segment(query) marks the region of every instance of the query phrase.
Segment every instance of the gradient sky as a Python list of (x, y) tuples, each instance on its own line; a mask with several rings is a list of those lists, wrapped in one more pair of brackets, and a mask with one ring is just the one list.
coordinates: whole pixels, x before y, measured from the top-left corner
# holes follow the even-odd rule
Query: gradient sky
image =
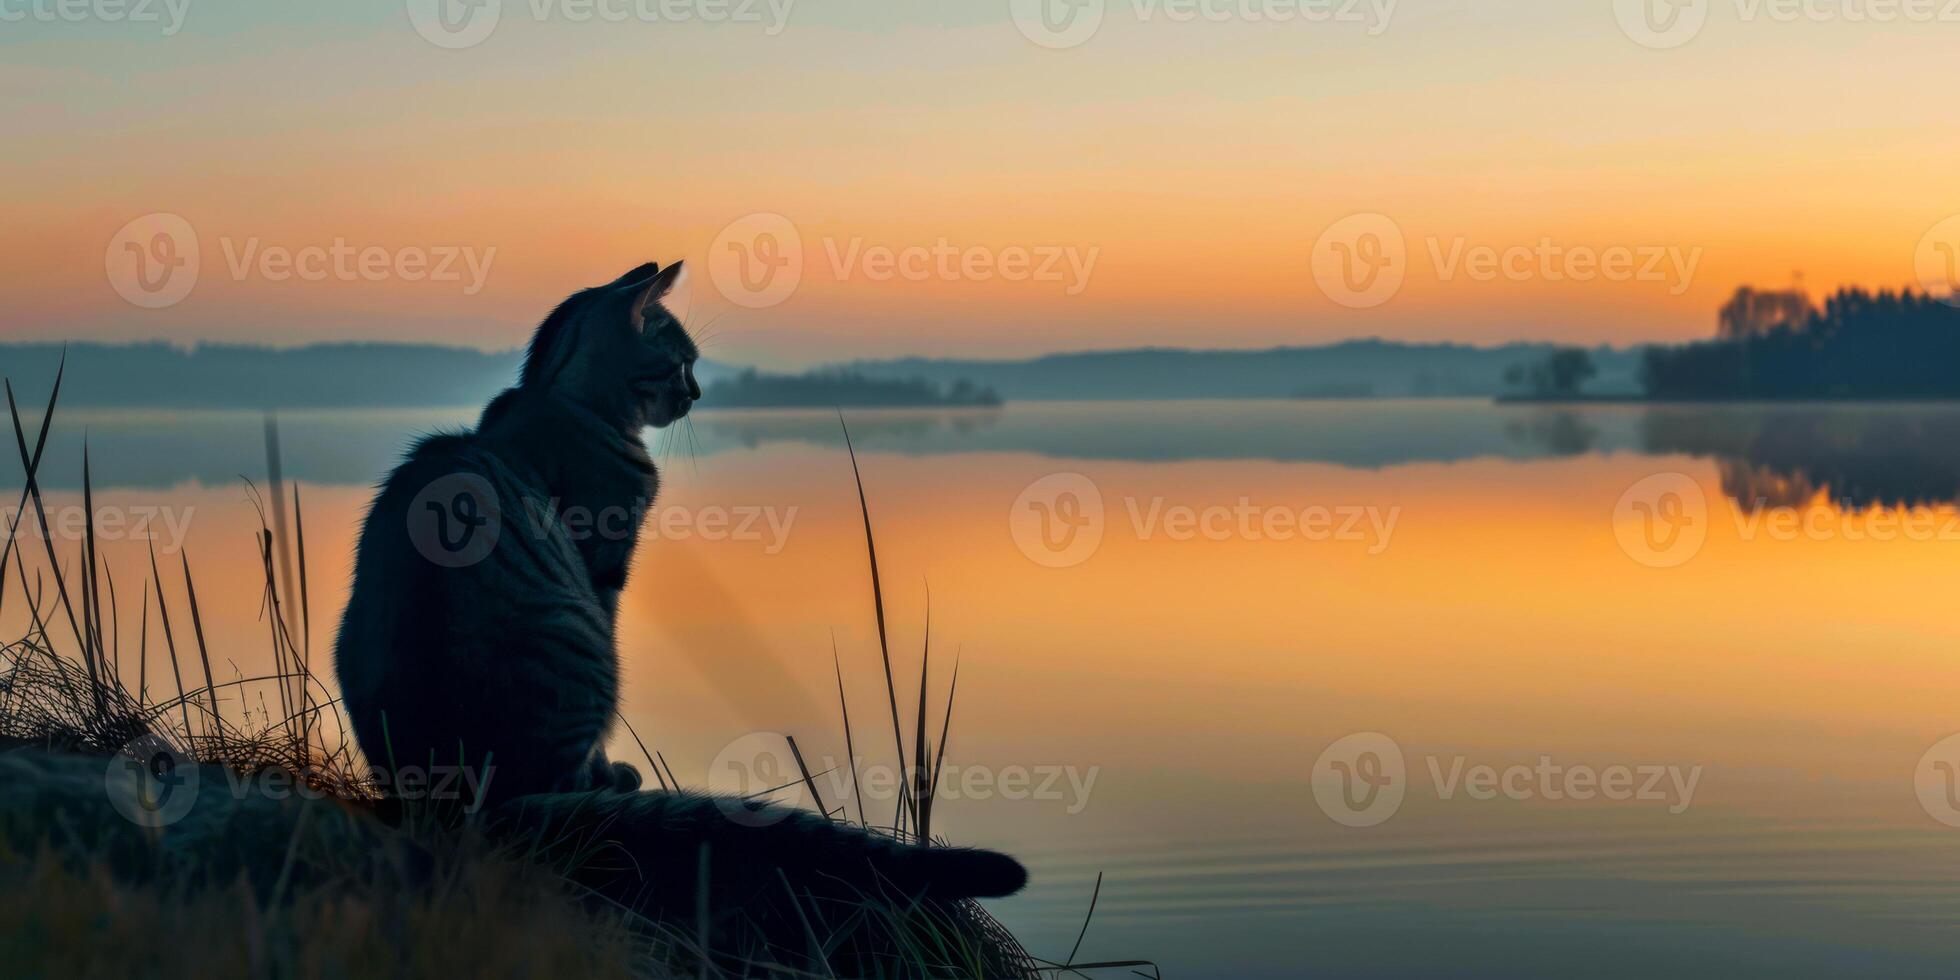
[[(546, 0), (505, 0), (495, 32), (474, 47), (448, 51), (417, 33), (402, 0), (301, 4), (190, 0), (183, 26), (37, 18), (29, 0), (0, 0), (26, 19), (0, 24), (6, 201), (0, 236), (0, 339), (422, 340), (513, 347), (561, 296), (648, 260), (690, 260), (689, 318), (715, 332), (710, 357), (780, 366), (845, 357), (914, 354), (1004, 355), (1137, 345), (1266, 346), (1364, 336), (1487, 343), (1516, 338), (1623, 343), (1709, 334), (1716, 306), (1737, 284), (1784, 285), (1801, 269), (1810, 288), (1911, 284), (1922, 237), (1960, 208), (1951, 172), (1960, 142), (1950, 106), (1960, 23), (1781, 22), (1742, 0), (1714, 0), (1698, 37), (1661, 51), (1631, 41), (1609, 0), (1403, 0), (1385, 24), (1248, 21), (1238, 0), (1214, 0), (1223, 22), (1179, 22), (1144, 0), (1109, 0), (1101, 29), (1078, 47), (1047, 49), (1022, 35), (1005, 0), (795, 0), (779, 33), (762, 23), (576, 21)], [(331, 245), (338, 238), (354, 248), (495, 250), (480, 289), (392, 276), (304, 282), (231, 272), (227, 251)], [(1535, 272), (1488, 281), (1441, 277), (1431, 253), (1464, 247), (1666, 248), (1700, 257), (1689, 281), (1554, 282)], [(1354, 213), (1385, 214), (1407, 238), (1406, 280), (1385, 304), (1356, 310), (1332, 301), (1314, 279), (1315, 239)], [(202, 266), (189, 297), (161, 310), (123, 301), (104, 262), (123, 225), (154, 212), (181, 215), (195, 232)], [(938, 274), (884, 281), (833, 260), (853, 249), (932, 247), (939, 241), (1002, 258), (1018, 248), (1096, 256), (1086, 280), (1010, 282)], [(731, 302), (709, 271), (723, 228), (757, 211), (786, 216), (802, 239), (803, 279), (785, 301), (753, 310)]]

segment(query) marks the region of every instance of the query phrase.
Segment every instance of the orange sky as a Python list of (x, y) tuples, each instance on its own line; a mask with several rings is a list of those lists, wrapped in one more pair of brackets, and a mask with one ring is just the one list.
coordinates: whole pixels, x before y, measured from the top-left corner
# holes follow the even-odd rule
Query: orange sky
[[(398, 4), (371, 0), (306, 12), (197, 4), (170, 37), (157, 24), (39, 22), (10, 25), (0, 79), (25, 97), (0, 108), (9, 143), (0, 171), (12, 192), (0, 230), (0, 339), (424, 340), (509, 348), (563, 295), (649, 259), (694, 262), (689, 315), (719, 333), (710, 356), (772, 365), (910, 353), (995, 356), (1151, 344), (1231, 346), (1313, 343), (1355, 336), (1490, 343), (1519, 337), (1621, 343), (1707, 334), (1718, 302), (1738, 284), (1782, 285), (1801, 269), (1810, 287), (1910, 284), (1921, 238), (1960, 207), (1949, 179), (1960, 131), (1936, 116), (1960, 23), (1780, 22), (1718, 3), (1692, 42), (1658, 51), (1631, 40), (1605, 3), (1403, 1), (1385, 24), (1250, 21), (1219, 0), (1220, 21), (1179, 22), (1140, 0), (1113, 0), (1093, 37), (1063, 50), (1033, 44), (1002, 5), (793, 3), (783, 23), (576, 22), (558, 8), (507, 0), (495, 31), (478, 45), (447, 51), (418, 34)], [(1357, 309), (1333, 301), (1314, 276), (1316, 239), (1355, 213), (1385, 215), (1406, 239), (1404, 281), (1384, 303)], [(1542, 241), (1563, 250), (1653, 249), (1695, 258), (1692, 278), (1554, 281), (1538, 266), (1484, 281), (1437, 266), (1453, 250), (1536, 248)], [(159, 212), (184, 218), (201, 255), (194, 287), (180, 302), (151, 310), (121, 298), (110, 263), (125, 224)], [(778, 302), (744, 307), (710, 268), (731, 224), (757, 212), (781, 215), (801, 240), (802, 280)], [(481, 283), (359, 273), (306, 282), (238, 257), (336, 243), (385, 255), (453, 248), (483, 260)], [(934, 248), (963, 257), (910, 279), (837, 257)], [(1062, 278), (979, 276), (959, 264), (971, 253), (992, 269), (1019, 251), (1053, 256)]]

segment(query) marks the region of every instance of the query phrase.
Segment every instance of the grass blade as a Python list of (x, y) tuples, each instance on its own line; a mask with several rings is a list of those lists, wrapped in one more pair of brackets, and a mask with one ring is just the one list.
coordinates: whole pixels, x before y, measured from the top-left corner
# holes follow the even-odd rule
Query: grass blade
[[(41, 461), (65, 374), (65, 350), (64, 346), (49, 402), (42, 418), (31, 460), (27, 464), (27, 473), (30, 482)], [(31, 483), (23, 486), (10, 523), (7, 541), (0, 548), (0, 574), (4, 574), (5, 562), (13, 554), (15, 537), (20, 522), (24, 517), (30, 493)], [(15, 421), (18, 426), (17, 412)]]
[(944, 761), (954, 703), (956, 697), (961, 655), (957, 648), (955, 662), (943, 720), (941, 736), (938, 745), (938, 751), (932, 766), (929, 790), (926, 797), (929, 802), (935, 800)]
[(912, 792), (913, 824), (920, 846), (930, 846), (929, 826), (930, 818), (930, 801), (925, 798), (926, 778), (924, 770), (930, 753), (926, 740), (926, 718), (928, 706), (928, 690), (930, 663), (931, 597), (929, 581), (926, 586), (926, 603), (924, 637), (916, 719), (914, 765), (908, 775), (914, 787)]
[(860, 826), (868, 826), (865, 817), (856, 761), (853, 732), (849, 717), (848, 707), (843, 680), (841, 674), (841, 662), (838, 656), (834, 631), (832, 636), (834, 668), (836, 675), (846, 743), (848, 760), (852, 781), (852, 792), (858, 811), (858, 822)]
[[(44, 502), (34, 469), (27, 468), (25, 477), (28, 495), (31, 499), (42, 531), (41, 535), (62, 608), (77, 642), (82, 649), (91, 683), (92, 700), (99, 720), (105, 709), (100, 684), (100, 672), (91, 647), (77, 619), (61, 568), (61, 562), (55, 551), (51, 528), (46, 517)], [(4, 382), (18, 450), (23, 466), (29, 467), (32, 461), (26, 442), (18, 408), (10, 382)]]
[(219, 733), (220, 744), (222, 744), (223, 724), (216, 701), (214, 680), (208, 653), (208, 648), (201, 622), (201, 613), (189, 567), (187, 554), (180, 554), (196, 640), (207, 684), (207, 699), (210, 715), (207, 721), (215, 724)]
[(812, 797), (812, 801), (818, 812), (828, 817), (829, 813), (818, 790), (815, 782), (794, 737), (785, 735), (786, 740), (805, 785)]
[[(875, 549), (875, 541), (861, 474), (848, 427), (840, 410), (839, 420), (846, 442), (857, 490), (865, 533), (882, 661), (887, 688), (893, 734), (900, 773), (907, 771), (902, 729), (898, 714), (881, 580)], [(901, 800), (895, 822), (902, 820), (905, 803)]]
[(1103, 873), (1099, 871), (1089, 907), (1082, 927), (1076, 942), (1064, 964), (1065, 967), (1073, 963), (1091, 923), (1098, 899), (1103, 877)]
[(174, 636), (152, 542), (149, 553), (153, 579), (156, 584), (159, 612), (177, 694), (175, 698), (182, 712), (183, 735), (187, 748), (195, 734), (191, 723), (186, 693), (182, 677), (179, 657), (174, 641)]

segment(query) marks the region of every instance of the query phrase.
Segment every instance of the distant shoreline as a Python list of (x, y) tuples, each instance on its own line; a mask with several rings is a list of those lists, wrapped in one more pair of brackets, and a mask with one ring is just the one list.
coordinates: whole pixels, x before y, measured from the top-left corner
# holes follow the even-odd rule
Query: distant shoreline
[[(780, 374), (707, 361), (697, 366), (697, 377), (713, 403), (718, 395), (754, 404), (913, 403), (921, 407), (942, 402), (1272, 399), (1297, 395), (1393, 398), (1488, 398), (1503, 394), (1507, 369), (1542, 359), (1555, 349), (1547, 343), (1521, 343), (1489, 348), (1366, 340), (1311, 347), (1223, 350), (1149, 348), (1057, 354), (1023, 359), (917, 357), (853, 361)], [(273, 409), (284, 411), (336, 407), (427, 407), (484, 403), (516, 379), (523, 353), (409, 344), (338, 344), (276, 349), (235, 344), (202, 344), (190, 349), (162, 344), (0, 344), (0, 369), (18, 389), (46, 391), (65, 352), (68, 361), (62, 396), (64, 406)], [(1634, 351), (1594, 348), (1598, 384), (1632, 388), (1639, 360)]]
[(1519, 395), (1495, 397), (1491, 403), (1499, 405), (1602, 405), (1731, 406), (1756, 404), (1767, 405), (1843, 405), (1960, 404), (1960, 396), (1904, 395), (1893, 397), (1858, 396), (1837, 398), (1808, 396), (1781, 398), (1756, 395), (1731, 397), (1659, 397), (1640, 395), (1577, 395), (1560, 396)]

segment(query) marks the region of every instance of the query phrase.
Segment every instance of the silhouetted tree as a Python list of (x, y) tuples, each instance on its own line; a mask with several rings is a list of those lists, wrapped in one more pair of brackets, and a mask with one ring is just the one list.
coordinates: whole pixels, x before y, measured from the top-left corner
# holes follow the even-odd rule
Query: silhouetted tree
[(1597, 375), (1597, 369), (1589, 352), (1582, 348), (1557, 348), (1539, 362), (1531, 364), (1515, 364), (1506, 369), (1505, 380), (1510, 387), (1527, 389), (1532, 395), (1540, 397), (1566, 397), (1576, 394), (1583, 383)]

